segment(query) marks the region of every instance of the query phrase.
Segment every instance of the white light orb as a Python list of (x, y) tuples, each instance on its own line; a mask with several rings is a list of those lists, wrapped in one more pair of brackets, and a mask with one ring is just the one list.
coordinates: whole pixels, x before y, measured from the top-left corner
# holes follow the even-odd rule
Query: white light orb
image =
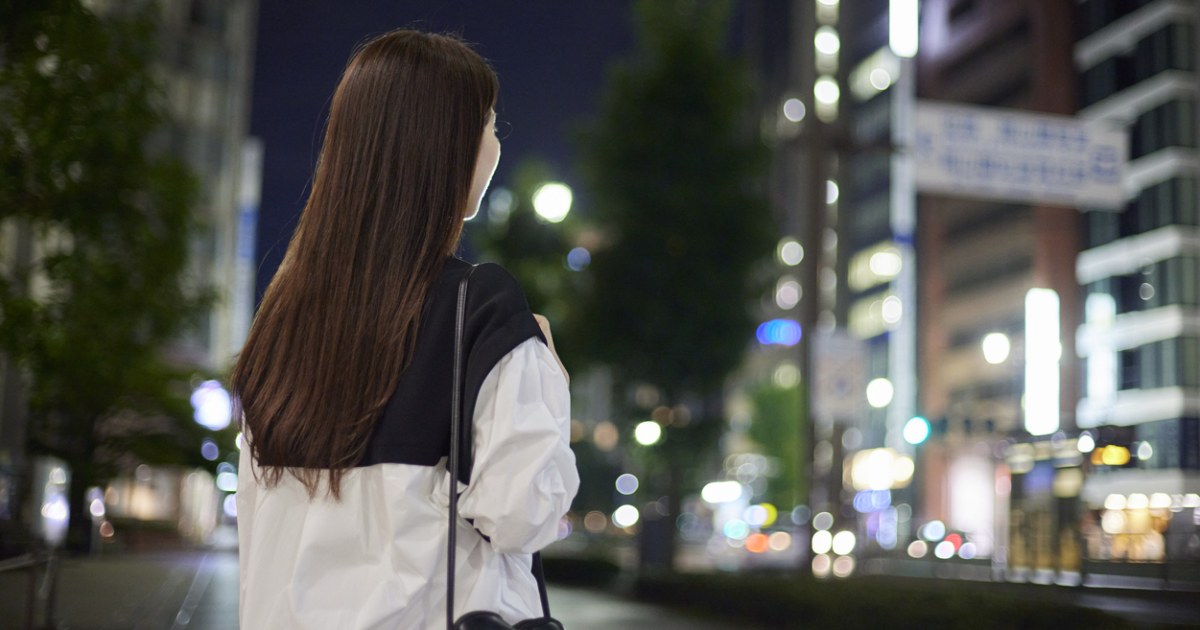
[(890, 404), (894, 395), (894, 387), (890, 380), (886, 378), (877, 378), (869, 381), (866, 392), (868, 403), (875, 408), (883, 408)]
[(848, 555), (852, 553), (856, 544), (856, 537), (854, 533), (845, 529), (833, 536), (832, 545), (832, 549), (835, 554), (842, 555)]
[[(836, 204), (840, 197), (840, 189), (838, 183), (833, 180), (826, 180), (826, 204)], [(836, 233), (833, 237), (836, 245)]]
[(789, 98), (784, 103), (782, 107), (783, 114), (786, 119), (792, 122), (801, 122), (806, 114), (806, 108), (804, 104), (800, 99), (794, 98)]
[(800, 284), (796, 280), (784, 277), (777, 285), (775, 297), (776, 304), (780, 309), (789, 310), (795, 307), (799, 302), (802, 296)]
[(707, 484), (702, 488), (701, 497), (704, 501), (710, 504), (720, 504), (734, 501), (741, 497), (743, 491), (743, 487), (738, 481), (715, 481)]
[(925, 418), (919, 417), (914, 417), (907, 421), (903, 429), (903, 436), (906, 442), (913, 445), (917, 445), (922, 443), (930, 436), (930, 424)]
[(633, 474), (626, 473), (619, 476), (615, 482), (615, 487), (618, 492), (623, 495), (632, 495), (639, 488), (639, 479)]
[(631, 505), (622, 505), (615, 510), (612, 515), (612, 519), (613, 523), (620, 527), (630, 527), (634, 525), (639, 521), (640, 515), (638, 509)]
[(868, 262), (868, 266), (872, 273), (878, 276), (886, 278), (898, 275), (902, 267), (902, 261), (899, 252), (895, 250), (888, 249), (874, 253), (870, 258)]
[(218, 431), (224, 429), (231, 423), (232, 415), (232, 404), (230, 394), (216, 380), (210, 380), (202, 383), (193, 391), (190, 400), (194, 410), (194, 420), (199, 424), (211, 430)]
[(571, 188), (561, 182), (549, 182), (538, 187), (532, 197), (535, 213), (544, 220), (551, 223), (558, 223), (564, 220), (570, 212), (573, 199), (573, 194)]
[(828, 530), (820, 530), (813, 533), (811, 544), (814, 554), (826, 554), (832, 549), (833, 541), (833, 536)]
[(828, 105), (833, 105), (839, 102), (840, 96), (840, 89), (835, 79), (827, 75), (819, 78), (814, 85), (814, 95), (818, 102)]
[(1009, 337), (1002, 333), (994, 332), (986, 335), (983, 339), (982, 344), (982, 348), (985, 360), (990, 364), (997, 365), (1004, 362), (1009, 356), (1011, 349), (1011, 343)]
[(883, 300), (882, 311), (882, 319), (888, 324), (897, 324), (901, 320), (903, 312), (903, 307), (900, 298), (896, 296), (888, 296)]
[(236, 473), (228, 472), (222, 472), (217, 475), (215, 482), (218, 489), (227, 492), (232, 492), (236, 491), (237, 487), (238, 478)]
[(814, 38), (814, 46), (819, 53), (826, 55), (832, 55), (837, 54), (840, 49), (840, 39), (836, 30), (829, 26), (823, 26), (817, 29)]
[(881, 91), (888, 88), (892, 83), (893, 80), (888, 71), (882, 68), (874, 68), (869, 75), (869, 81), (872, 87)]
[(657, 422), (651, 421), (644, 421), (635, 426), (634, 437), (637, 442), (644, 446), (649, 446), (657, 443), (661, 439), (662, 433), (662, 427)]
[(777, 256), (782, 263), (788, 266), (795, 266), (800, 264), (804, 256), (804, 249), (795, 239), (789, 238), (785, 238), (780, 241), (777, 250)]

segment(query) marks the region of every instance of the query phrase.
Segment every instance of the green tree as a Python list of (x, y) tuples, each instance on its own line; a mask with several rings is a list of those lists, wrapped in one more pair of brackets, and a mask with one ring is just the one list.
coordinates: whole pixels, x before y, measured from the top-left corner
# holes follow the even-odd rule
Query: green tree
[[(750, 306), (763, 288), (750, 279), (752, 271), (770, 250), (772, 228), (762, 184), (768, 159), (748, 110), (751, 93), (750, 74), (725, 48), (731, 3), (685, 0), (637, 2), (638, 44), (633, 57), (613, 67), (598, 120), (584, 139), (585, 171), (589, 178), (592, 218), (603, 233), (605, 246), (593, 252), (588, 293), (579, 312), (588, 357), (612, 367), (619, 383), (654, 385), (666, 407), (690, 402), (692, 421), (668, 423), (662, 443), (636, 452), (656, 496), (668, 496), (666, 518), (646, 520), (643, 549), (668, 550), (651, 564), (669, 564), (681, 490), (710, 465), (723, 424), (719, 420), (724, 379), (738, 365), (754, 332)], [(647, 419), (629, 412), (627, 422)]]
[(71, 536), (76, 545), (87, 540), (88, 524), (83, 498), (86, 487), (103, 483), (132, 458), (152, 463), (196, 461), (199, 428), (189, 421), (187, 369), (166, 363), (163, 351), (198, 316), (207, 300), (205, 289), (185, 286), (190, 233), (196, 226), (190, 210), (197, 189), (184, 164), (151, 148), (168, 122), (164, 96), (152, 64), (157, 54), (154, 3), (132, 3), (98, 16), (74, 0), (0, 3), (0, 225), (26, 240), (26, 255), (16, 255), (0, 274), (0, 351), (16, 361), (28, 376), (31, 451), (59, 456), (71, 465)]
[(798, 386), (781, 387), (774, 384), (763, 384), (751, 392), (754, 412), (748, 435), (759, 446), (762, 454), (773, 459), (778, 470), (770, 477), (765, 499), (779, 506), (797, 505), (805, 502), (807, 495), (808, 473), (801, 468), (800, 453), (806, 451), (806, 437), (796, 419), (801, 417), (804, 391)]

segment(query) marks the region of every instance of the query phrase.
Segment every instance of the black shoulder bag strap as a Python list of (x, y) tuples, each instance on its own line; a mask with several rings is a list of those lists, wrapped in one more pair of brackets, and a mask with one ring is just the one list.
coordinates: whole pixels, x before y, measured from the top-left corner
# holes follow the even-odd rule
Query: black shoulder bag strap
[[(457, 295), (453, 371), (450, 447), (448, 466), (450, 471), (448, 548), (447, 553), (447, 628), (453, 627), (455, 620), (454, 615), (457, 523), (458, 517), (458, 473), (460, 466), (460, 439), (465, 433), (465, 419), (462, 412), (462, 395), (465, 389), (464, 359), (465, 313), (467, 298), (468, 281), (477, 267), (473, 264), (459, 283)], [(551, 617), (540, 553), (533, 553), (532, 570), (537, 582), (544, 616)], [(472, 456), (468, 453), (468, 462)]]

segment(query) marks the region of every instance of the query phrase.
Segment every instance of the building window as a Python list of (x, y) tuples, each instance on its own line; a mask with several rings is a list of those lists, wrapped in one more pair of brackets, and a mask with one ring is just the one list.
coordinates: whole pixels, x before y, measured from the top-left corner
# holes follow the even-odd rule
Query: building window
[(1129, 53), (1105, 59), (1082, 73), (1080, 89), (1083, 106), (1089, 106), (1166, 70), (1176, 70), (1191, 71), (1195, 68), (1193, 36), (1194, 30), (1190, 24), (1170, 24), (1140, 40)]
[(1141, 377), (1140, 360), (1141, 348), (1131, 348), (1133, 349), (1123, 350), (1118, 353), (1118, 357), (1120, 374), (1120, 390), (1137, 389), (1141, 387)]
[(1135, 159), (1168, 147), (1197, 147), (1195, 102), (1189, 99), (1172, 100), (1144, 113), (1135, 120), (1130, 129), (1130, 158)]

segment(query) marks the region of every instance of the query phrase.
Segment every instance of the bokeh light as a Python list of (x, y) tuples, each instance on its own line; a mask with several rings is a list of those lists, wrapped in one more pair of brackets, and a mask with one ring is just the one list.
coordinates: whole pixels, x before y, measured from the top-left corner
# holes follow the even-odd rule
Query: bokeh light
[(822, 554), (818, 554), (813, 559), (812, 564), (812, 568), (814, 576), (820, 578), (824, 578), (829, 576), (832, 566), (832, 560), (828, 555)]
[(799, 265), (804, 256), (804, 249), (795, 239), (789, 238), (784, 238), (779, 243), (777, 247), (777, 257), (784, 265), (791, 266)]
[(564, 220), (570, 211), (573, 200), (573, 194), (571, 188), (560, 182), (548, 182), (538, 187), (533, 194), (532, 200), (535, 212), (541, 219), (551, 223), (558, 223)]
[(591, 261), (591, 253), (585, 247), (575, 247), (569, 251), (566, 257), (566, 261), (567, 267), (573, 271), (582, 271), (590, 265)]
[(662, 427), (657, 422), (651, 421), (643, 421), (636, 425), (634, 433), (634, 437), (637, 442), (644, 446), (648, 446), (656, 444), (662, 438)]
[(608, 520), (605, 514), (599, 511), (591, 511), (586, 514), (584, 518), (584, 528), (589, 532), (594, 534), (603, 532), (607, 528)]
[(1002, 333), (995, 332), (987, 334), (983, 339), (982, 344), (982, 350), (986, 361), (991, 364), (996, 365), (1003, 363), (1009, 356), (1011, 349), (1011, 344), (1008, 336)]
[(701, 497), (705, 502), (712, 504), (717, 504), (729, 502), (737, 500), (743, 494), (743, 487), (738, 481), (717, 481), (708, 483), (702, 488)]
[(218, 489), (227, 492), (231, 492), (237, 490), (237, 474), (232, 472), (220, 472), (216, 478), (216, 485)]
[(598, 450), (607, 452), (612, 450), (616, 447), (619, 437), (619, 433), (617, 427), (612, 423), (608, 421), (602, 421), (596, 425), (593, 431), (593, 442)]
[(835, 559), (832, 566), (833, 574), (839, 578), (845, 578), (850, 576), (853, 572), (855, 568), (855, 561), (853, 557), (847, 556), (842, 556)]
[(890, 380), (886, 378), (875, 378), (869, 382), (866, 391), (868, 403), (875, 408), (883, 408), (890, 404), (894, 395), (894, 388)]
[(813, 533), (811, 544), (812, 549), (815, 554), (827, 554), (832, 550), (833, 540), (833, 535), (827, 530), (819, 530)]
[(806, 108), (804, 104), (800, 99), (794, 98), (790, 98), (785, 100), (782, 106), (782, 112), (785, 118), (792, 122), (801, 122), (804, 118), (806, 114)]
[(634, 474), (626, 473), (617, 477), (615, 484), (616, 490), (623, 495), (632, 495), (639, 488), (639, 480)]
[(748, 524), (741, 520), (737, 519), (733, 519), (724, 524), (722, 531), (726, 537), (736, 540), (744, 540), (750, 533), (750, 528)]
[(190, 399), (194, 411), (194, 420), (199, 424), (211, 430), (218, 431), (224, 429), (231, 423), (232, 413), (232, 402), (229, 394), (218, 381), (210, 380), (202, 382), (193, 392)]
[(906, 442), (913, 445), (918, 445), (922, 443), (929, 437), (931, 430), (930, 423), (925, 418), (917, 416), (912, 418), (907, 421), (903, 429), (903, 436)]
[(626, 504), (619, 507), (612, 513), (612, 522), (619, 527), (630, 527), (634, 525), (639, 521), (640, 515), (639, 511), (635, 506)]
[(847, 530), (839, 532), (833, 536), (831, 546), (833, 553), (840, 555), (847, 555), (852, 554), (856, 544), (856, 537), (854, 533)]

